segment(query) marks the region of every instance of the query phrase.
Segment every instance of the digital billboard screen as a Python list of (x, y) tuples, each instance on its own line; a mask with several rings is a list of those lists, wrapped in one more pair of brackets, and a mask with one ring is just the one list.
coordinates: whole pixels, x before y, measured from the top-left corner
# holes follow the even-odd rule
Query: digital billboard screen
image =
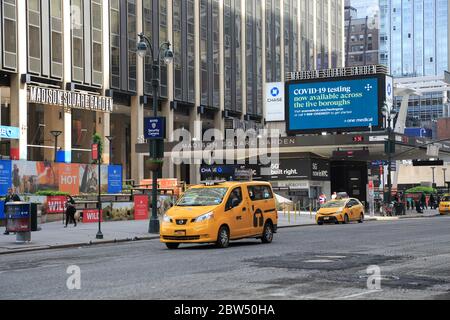
[(383, 77), (373, 75), (369, 77), (338, 79), (327, 79), (304, 81), (295, 81), (286, 83), (286, 100), (287, 130), (289, 134), (295, 134), (331, 131), (366, 131), (380, 127), (382, 118), (380, 110), (383, 100), (384, 86)]

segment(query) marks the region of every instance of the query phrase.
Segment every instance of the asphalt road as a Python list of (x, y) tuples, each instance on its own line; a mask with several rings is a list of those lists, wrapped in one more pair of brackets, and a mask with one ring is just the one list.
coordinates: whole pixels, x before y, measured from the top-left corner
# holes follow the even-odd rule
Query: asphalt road
[[(179, 250), (170, 251), (157, 241), (150, 241), (9, 255), (0, 256), (0, 299), (245, 299), (450, 299), (450, 216), (424, 219), (408, 219), (391, 222), (369, 222), (362, 224), (319, 226), (283, 229), (276, 234), (273, 244), (263, 246), (259, 241), (251, 240), (236, 242), (228, 249), (220, 250), (210, 246), (182, 246)], [(81, 274), (81, 290), (68, 290), (66, 283), (68, 277), (67, 268), (72, 265), (80, 266)], [(381, 271), (381, 290), (367, 289), (367, 266), (378, 265)]]

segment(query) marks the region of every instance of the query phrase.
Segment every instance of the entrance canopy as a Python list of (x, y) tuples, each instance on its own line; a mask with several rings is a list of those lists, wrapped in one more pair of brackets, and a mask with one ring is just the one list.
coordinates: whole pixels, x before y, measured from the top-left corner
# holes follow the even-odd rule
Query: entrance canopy
[[(314, 153), (325, 158), (331, 159), (336, 155), (335, 151), (352, 151), (357, 153), (348, 153), (348, 160), (364, 161), (381, 160), (387, 160), (388, 156), (385, 152), (385, 146), (384, 144), (388, 137), (386, 132), (379, 132), (375, 133), (347, 134), (339, 135), (307, 136), (285, 137), (279, 138), (277, 146), (280, 154), (290, 154), (310, 152)], [(392, 156), (392, 160), (428, 159), (427, 152), (429, 144), (433, 142), (431, 139), (415, 137), (409, 137), (402, 134), (395, 133), (396, 151)], [(190, 157), (201, 158), (204, 153), (205, 148), (211, 149), (214, 143), (208, 142), (195, 142), (189, 143), (181, 142), (165, 143), (165, 157), (172, 157), (177, 158), (180, 153), (172, 152), (174, 148), (179, 151), (181, 146)], [(241, 155), (245, 158), (256, 155), (263, 155), (267, 153), (267, 149), (258, 149), (257, 145), (247, 145), (243, 146), (235, 146), (226, 150), (215, 149), (219, 154), (222, 150), (227, 155), (225, 159), (233, 159), (245, 149), (245, 155)], [(433, 144), (439, 148), (438, 152), (440, 159), (450, 159), (450, 140)], [(147, 154), (149, 149), (148, 144), (139, 144), (135, 146), (138, 153)]]

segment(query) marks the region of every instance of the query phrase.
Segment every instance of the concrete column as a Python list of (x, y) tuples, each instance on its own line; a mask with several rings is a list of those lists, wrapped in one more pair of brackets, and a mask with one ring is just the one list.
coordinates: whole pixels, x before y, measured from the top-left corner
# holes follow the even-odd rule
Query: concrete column
[[(279, 80), (283, 81), (285, 78), (285, 43), (284, 34), (285, 32), (289, 32), (289, 30), (285, 30), (284, 25), (284, 18), (285, 20), (284, 13), (284, 1), (282, 0), (275, 0), (279, 2), (280, 2), (280, 27), (281, 25), (280, 32), (280, 36), (281, 62), (280, 66), (281, 70), (281, 79)], [(286, 18), (289, 19), (289, 17)]]
[(266, 63), (266, 37), (271, 35), (266, 34), (266, 1), (262, 1), (261, 3), (262, 9), (262, 22), (261, 20), (262, 26), (262, 73), (263, 75), (262, 80), (263, 96), (263, 100), (262, 98), (263, 104), (262, 109), (263, 119), (265, 119), (267, 106), (266, 103), (265, 91), (267, 80), (266, 72), (267, 68)]
[[(189, 126), (189, 130), (192, 138), (198, 141), (201, 139), (201, 129), (200, 116), (197, 111), (197, 107), (201, 105), (201, 93), (200, 70), (200, 14), (199, 10), (200, 6), (200, 0), (195, 0), (195, 30), (196, 28), (195, 37), (195, 53), (196, 57), (195, 62), (195, 105), (190, 113)], [(191, 163), (189, 167), (190, 167), (190, 172), (191, 184), (199, 183), (200, 179), (200, 166), (193, 163)]]
[(11, 125), (19, 128), (19, 140), (11, 140), (11, 152), (13, 157), (16, 156), (22, 160), (27, 160), (27, 147), (28, 141), (27, 136), (28, 132), (27, 103), (27, 86), (21, 83), (21, 75), (27, 73), (27, 55), (26, 36), (27, 32), (26, 19), (26, 1), (17, 1), (17, 66), (17, 73), (11, 76), (10, 96), (11, 102)]
[[(166, 142), (170, 142), (173, 141), (172, 133), (174, 132), (174, 111), (170, 107), (170, 102), (174, 100), (174, 68), (173, 63), (168, 66), (168, 101), (163, 103), (162, 108), (162, 114), (166, 119)], [(172, 1), (167, 1), (167, 10), (168, 38), (167, 40), (171, 43), (173, 43), (173, 5)], [(164, 164), (162, 172), (164, 177), (174, 178), (175, 176), (174, 166), (169, 157), (165, 157)]]
[(301, 70), (302, 55), (303, 51), (305, 48), (302, 47), (302, 43), (301, 32), (302, 32), (301, 25), (301, 18), (302, 20), (301, 11), (301, 5), (300, 0), (296, 0), (297, 2), (297, 28), (298, 34), (297, 32), (298, 38), (298, 70)]
[[(143, 94), (143, 82), (144, 62), (143, 58), (137, 57), (137, 94), (131, 98), (131, 124), (132, 122), (131, 131), (131, 177), (138, 185), (144, 176), (143, 167), (144, 169), (144, 155), (136, 153), (136, 145), (139, 141), (143, 133), (144, 106), (140, 102), (140, 98)], [(142, 1), (136, 1), (137, 25), (137, 29), (138, 33), (143, 31), (143, 23), (142, 19), (143, 13), (143, 8)], [(137, 40), (137, 34), (136, 36), (136, 42)]]
[(242, 0), (241, 5), (241, 32), (242, 30), (241, 39), (241, 49), (242, 65), (241, 63), (242, 69), (241, 68), (242, 75), (242, 112), (244, 116), (247, 114), (247, 82), (246, 59), (247, 55), (246, 52), (246, 2)]
[(220, 111), (216, 113), (214, 121), (214, 127), (224, 133), (224, 120), (222, 116), (222, 111), (225, 110), (225, 96), (224, 98), (225, 90), (225, 83), (224, 79), (225, 75), (224, 56), (224, 13), (223, 15), (224, 5), (222, 0), (219, 3), (219, 73), (220, 81), (219, 85), (220, 95)]
[(313, 64), (313, 69), (317, 69), (317, 5), (316, 1), (313, 1), (313, 61), (312, 66)]
[[(63, 84), (65, 88), (66, 83), (71, 82), (72, 75), (71, 60), (71, 18), (70, 20), (71, 13), (70, 2), (64, 0), (62, 10), (64, 19), (63, 20), (63, 44), (64, 48), (63, 50), (64, 72)], [(72, 162), (72, 114), (70, 109), (67, 110), (64, 110), (63, 129), (63, 136), (59, 138), (63, 141), (63, 148), (65, 152), (65, 162)]]
[[(106, 94), (106, 90), (110, 88), (110, 52), (109, 19), (109, 6), (107, 2), (104, 2), (102, 6), (102, 16), (103, 46), (102, 45), (103, 53), (103, 87), (102, 94), (105, 95)], [(110, 141), (104, 137), (111, 135), (111, 117), (109, 113), (105, 113), (97, 112), (97, 119), (102, 116), (102, 123), (98, 125), (97, 132), (101, 133), (103, 140), (104, 144), (103, 155), (103, 159), (104, 163), (111, 163), (110, 146)]]

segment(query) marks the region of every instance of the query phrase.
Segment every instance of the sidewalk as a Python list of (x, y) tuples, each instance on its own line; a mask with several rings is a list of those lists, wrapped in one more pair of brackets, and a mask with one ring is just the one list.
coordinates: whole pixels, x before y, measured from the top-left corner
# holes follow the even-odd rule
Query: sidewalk
[[(158, 239), (159, 235), (152, 235), (147, 232), (149, 223), (147, 219), (140, 221), (129, 221), (107, 222), (102, 223), (102, 232), (104, 236), (104, 240), (97, 240), (96, 235), (98, 228), (98, 223), (85, 224), (79, 223), (77, 227), (71, 225), (67, 228), (63, 228), (63, 224), (59, 222), (48, 223), (40, 225), (42, 231), (33, 232), (31, 236), (32, 241), (30, 243), (20, 244), (15, 243), (15, 235), (3, 235), (4, 227), (0, 228), (0, 255), (3, 254), (60, 248), (83, 246), (95, 244), (103, 244), (139, 240), (145, 240)], [(277, 214), (279, 218), (278, 225), (279, 228), (306, 226), (316, 225), (315, 218), (315, 213), (303, 212), (295, 214), (292, 211), (290, 215), (281, 211)], [(376, 216), (374, 217), (366, 216), (365, 221), (387, 221), (408, 218), (432, 217), (438, 215), (437, 211), (428, 210), (421, 214), (417, 214), (411, 213), (405, 216), (389, 217)]]

